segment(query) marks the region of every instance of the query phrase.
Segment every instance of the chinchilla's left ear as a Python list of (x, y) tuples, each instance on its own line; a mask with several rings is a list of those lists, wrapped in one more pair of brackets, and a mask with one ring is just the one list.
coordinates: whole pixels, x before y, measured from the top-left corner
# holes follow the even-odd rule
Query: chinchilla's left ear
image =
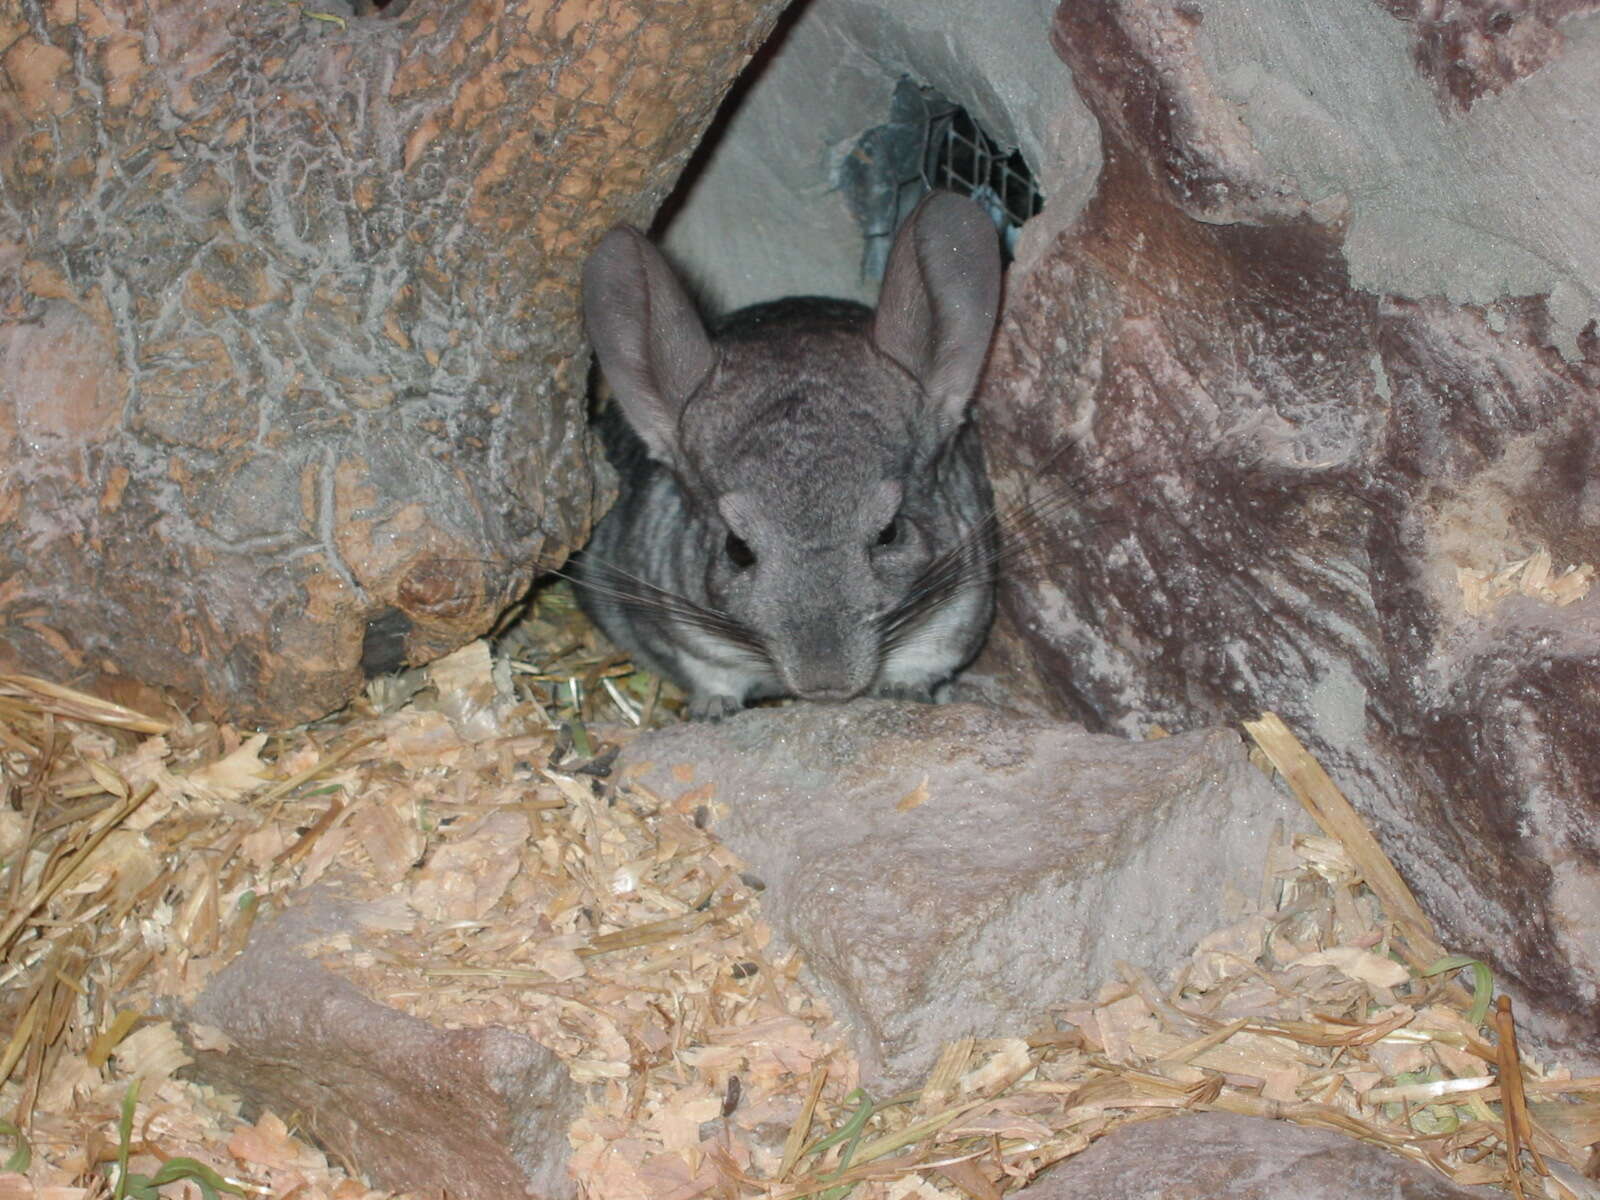
[(713, 367), (714, 353), (704, 327), (689, 298), (664, 258), (636, 229), (620, 224), (607, 233), (584, 265), (582, 290), (585, 325), (606, 379), (615, 394), (628, 421), (655, 459), (669, 465), (682, 458), (677, 442), (679, 418), (685, 402)]
[(999, 300), (1001, 270), (997, 231), (989, 218), (973, 201), (946, 191), (928, 195), (905, 221), (892, 248), (870, 333), (876, 347), (907, 369), (920, 383), (943, 438), (961, 425), (987, 355)]

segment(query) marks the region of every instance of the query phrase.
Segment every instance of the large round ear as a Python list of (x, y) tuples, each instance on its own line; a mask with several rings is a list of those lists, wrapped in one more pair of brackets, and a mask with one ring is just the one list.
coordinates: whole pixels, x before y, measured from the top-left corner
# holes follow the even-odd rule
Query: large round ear
[(627, 420), (655, 458), (669, 464), (681, 459), (677, 446), (678, 421), (684, 404), (713, 366), (714, 354), (704, 327), (689, 298), (663, 257), (637, 230), (621, 224), (608, 232), (586, 261), (582, 282), (584, 321), (603, 372)]
[(998, 307), (1001, 270), (997, 231), (989, 218), (972, 200), (947, 192), (934, 192), (922, 201), (904, 223), (891, 250), (871, 330), (873, 344), (907, 369), (920, 382), (943, 435), (960, 426), (986, 357)]

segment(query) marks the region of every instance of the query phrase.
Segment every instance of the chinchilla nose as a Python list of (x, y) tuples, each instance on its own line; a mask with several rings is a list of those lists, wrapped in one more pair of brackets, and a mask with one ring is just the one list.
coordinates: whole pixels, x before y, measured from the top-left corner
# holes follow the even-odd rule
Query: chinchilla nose
[(795, 652), (783, 672), (791, 690), (802, 699), (822, 701), (845, 701), (861, 694), (870, 686), (876, 672), (876, 657), (870, 646), (854, 644), (854, 639), (839, 637), (836, 631), (829, 629), (825, 635), (800, 640), (794, 648)]
[(805, 700), (845, 701), (866, 691), (877, 674), (879, 653), (877, 627), (865, 616), (876, 599), (861, 581), (867, 566), (852, 559), (819, 556), (801, 579), (790, 579), (783, 600), (785, 610), (773, 642), (773, 657), (789, 691)]

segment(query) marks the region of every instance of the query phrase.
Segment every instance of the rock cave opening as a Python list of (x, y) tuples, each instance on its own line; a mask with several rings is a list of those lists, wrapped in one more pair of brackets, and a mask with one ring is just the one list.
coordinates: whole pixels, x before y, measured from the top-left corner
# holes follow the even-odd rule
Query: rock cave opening
[(1043, 223), (1055, 225), (1085, 200), (1099, 171), (1098, 137), (1093, 121), (1072, 92), (1070, 73), (1048, 44), (1033, 6), (975, 21), (969, 7), (954, 0), (928, 4), (810, 0), (786, 15), (785, 27), (740, 78), (660, 213), (652, 232), (707, 310), (719, 313), (782, 295), (823, 295), (872, 302), (895, 229), (925, 192), (936, 187), (972, 197), (996, 220), (1008, 263), (1024, 249), (1023, 226), (1046, 212), (1046, 199), (1059, 200)]

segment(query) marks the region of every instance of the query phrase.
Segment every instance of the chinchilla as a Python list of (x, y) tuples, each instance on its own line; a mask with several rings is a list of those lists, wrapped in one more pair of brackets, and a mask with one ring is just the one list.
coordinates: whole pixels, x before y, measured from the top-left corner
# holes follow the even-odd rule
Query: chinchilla
[(994, 612), (993, 502), (969, 406), (993, 331), (1001, 277), (996, 229), (975, 203), (950, 193), (934, 193), (908, 217), (892, 248), (876, 310), (845, 301), (793, 297), (738, 310), (708, 331), (666, 261), (635, 229), (619, 225), (605, 236), (583, 269), (583, 304), (586, 327), (615, 400), (599, 421), (609, 456), (621, 475), (620, 494), (574, 569), (582, 605), (611, 639), (689, 691), (691, 717), (718, 720), (757, 699), (780, 696), (839, 701), (866, 693), (928, 700), (978, 652)]

